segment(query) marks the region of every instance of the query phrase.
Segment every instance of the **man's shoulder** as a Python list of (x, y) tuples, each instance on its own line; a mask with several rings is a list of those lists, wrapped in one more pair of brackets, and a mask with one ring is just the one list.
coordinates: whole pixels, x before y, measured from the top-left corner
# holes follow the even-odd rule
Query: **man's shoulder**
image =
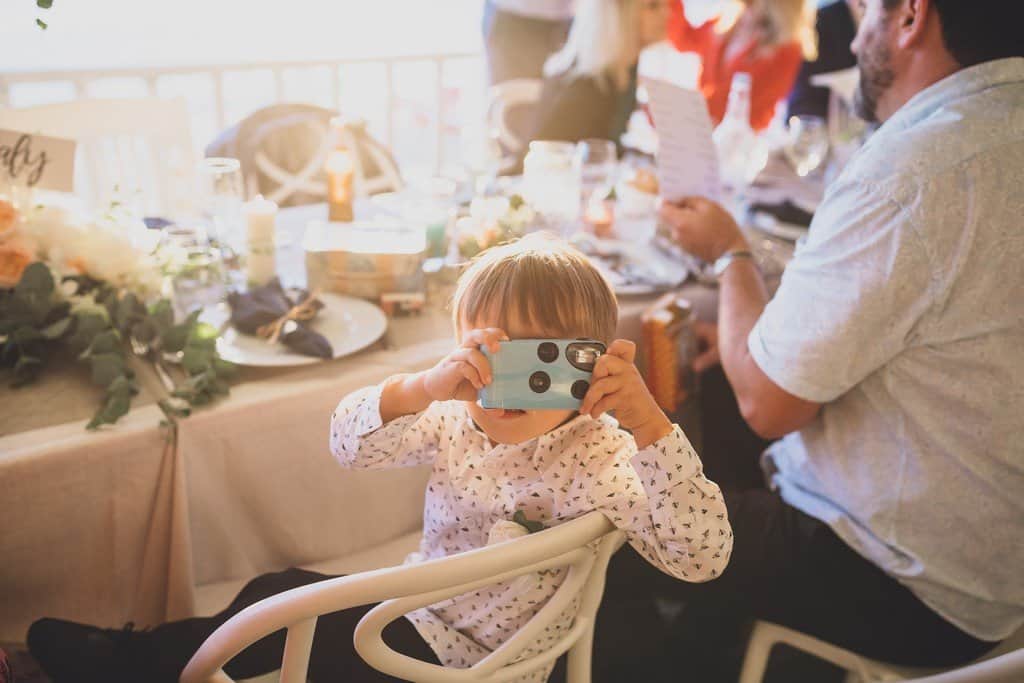
[[(868, 185), (880, 196), (905, 205), (932, 187), (942, 186), (950, 176), (962, 173), (969, 164), (981, 162), (991, 169), (1005, 168), (1008, 172), (1020, 167), (1024, 146), (1024, 118), (1014, 111), (1016, 106), (1024, 105), (1023, 94), (1003, 92), (979, 96), (949, 103), (938, 108), (925, 117), (910, 123), (896, 121), (882, 126), (866, 144), (843, 175), (843, 179), (853, 184)], [(960, 196), (944, 197), (945, 201), (967, 200), (966, 193)]]

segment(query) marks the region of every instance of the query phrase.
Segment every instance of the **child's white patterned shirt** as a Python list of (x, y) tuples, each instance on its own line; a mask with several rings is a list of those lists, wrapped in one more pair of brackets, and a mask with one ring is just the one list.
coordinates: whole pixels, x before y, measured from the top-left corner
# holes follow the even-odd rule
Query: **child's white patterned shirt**
[[(442, 557), (484, 547), (492, 534), (508, 539), (507, 523), (519, 509), (527, 518), (552, 526), (598, 509), (627, 534), (627, 541), (654, 566), (682, 580), (697, 582), (716, 578), (726, 566), (732, 547), (732, 533), (720, 487), (703, 476), (701, 462), (680, 428), (639, 452), (633, 439), (609, 417), (578, 416), (550, 432), (520, 444), (493, 444), (475, 425), (461, 401), (437, 402), (420, 414), (403, 416), (383, 425), (380, 414), (381, 387), (368, 387), (343, 398), (332, 417), (330, 444), (332, 452), (345, 467), (365, 468), (432, 465), (425, 498), (423, 538), (419, 549), (406, 562)], [(466, 669), (506, 641), (544, 605), (564, 579), (565, 569), (518, 578), (452, 598), (406, 615), (445, 665)], [(542, 650), (572, 625), (574, 607), (548, 629), (534, 648)], [(531, 680), (546, 680), (546, 670)]]

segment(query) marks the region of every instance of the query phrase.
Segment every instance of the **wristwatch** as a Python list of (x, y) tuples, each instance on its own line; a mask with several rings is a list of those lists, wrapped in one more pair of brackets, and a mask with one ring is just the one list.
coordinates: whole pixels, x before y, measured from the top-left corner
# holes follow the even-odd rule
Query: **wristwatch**
[(717, 259), (715, 261), (712, 268), (713, 273), (716, 279), (720, 278), (733, 261), (739, 259), (754, 259), (752, 252), (748, 250), (734, 250), (725, 253)]

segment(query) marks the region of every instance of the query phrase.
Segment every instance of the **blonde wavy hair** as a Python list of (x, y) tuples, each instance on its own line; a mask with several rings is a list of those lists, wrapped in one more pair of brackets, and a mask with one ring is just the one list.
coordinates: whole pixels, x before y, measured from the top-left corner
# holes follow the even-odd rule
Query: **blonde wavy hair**
[(641, 48), (640, 42), (638, 13), (641, 0), (579, 0), (575, 16), (565, 46), (546, 60), (544, 68), (544, 76), (553, 77), (562, 75), (594, 77), (604, 89), (610, 86), (620, 91), (626, 90), (630, 83), (630, 71), (637, 62)]
[(719, 23), (719, 30), (728, 30), (745, 10), (754, 12), (763, 35), (765, 46), (774, 46), (795, 42), (799, 43), (805, 61), (816, 61), (818, 54), (818, 38), (816, 28), (817, 0), (737, 0), (732, 3), (732, 7), (723, 12), (722, 19)]

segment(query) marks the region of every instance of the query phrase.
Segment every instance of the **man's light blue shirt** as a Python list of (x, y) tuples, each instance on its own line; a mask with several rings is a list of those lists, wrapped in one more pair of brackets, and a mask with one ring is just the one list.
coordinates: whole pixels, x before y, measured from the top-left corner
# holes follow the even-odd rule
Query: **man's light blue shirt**
[(923, 602), (964, 631), (984, 640), (1001, 640), (1024, 624), (1024, 58), (1011, 58), (966, 68), (918, 93), (874, 134), (827, 192), (806, 241), (785, 272), (781, 286), (747, 339), (756, 364), (778, 385), (800, 398), (824, 404), (819, 416), (805, 428), (782, 439), (770, 448), (779, 471), (775, 479), (786, 502), (829, 524), (845, 542), (911, 589)]

